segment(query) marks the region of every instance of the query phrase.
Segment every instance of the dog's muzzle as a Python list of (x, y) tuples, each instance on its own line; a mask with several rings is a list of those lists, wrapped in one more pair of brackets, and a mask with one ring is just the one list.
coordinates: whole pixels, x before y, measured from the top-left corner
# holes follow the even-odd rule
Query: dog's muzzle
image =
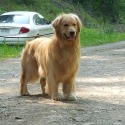
[(74, 31), (70, 31), (69, 35), (70, 33), (70, 37), (74, 37), (75, 33)]
[(69, 33), (67, 34), (65, 34), (66, 39), (71, 40), (73, 40), (76, 34), (75, 31), (69, 31)]

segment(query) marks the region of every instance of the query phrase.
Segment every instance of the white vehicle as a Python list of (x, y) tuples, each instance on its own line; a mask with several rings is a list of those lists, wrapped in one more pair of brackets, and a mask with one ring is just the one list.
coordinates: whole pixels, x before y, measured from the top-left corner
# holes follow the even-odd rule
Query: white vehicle
[(4, 14), (0, 15), (0, 45), (1, 43), (12, 44), (23, 44), (27, 41), (29, 41), (37, 37), (37, 36), (41, 37), (42, 36), (46, 36), (48, 37), (52, 35), (54, 31), (54, 30), (50, 23), (41, 15), (39, 13), (26, 11), (15, 11), (11, 12), (3, 13)]

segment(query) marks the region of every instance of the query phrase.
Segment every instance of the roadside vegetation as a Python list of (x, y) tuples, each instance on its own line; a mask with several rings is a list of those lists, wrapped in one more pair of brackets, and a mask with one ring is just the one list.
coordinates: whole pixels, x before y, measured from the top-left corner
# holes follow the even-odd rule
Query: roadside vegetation
[(20, 55), (23, 47), (18, 45), (11, 45), (11, 46), (3, 44), (4, 45), (0, 45), (0, 60), (8, 59), (9, 58), (21, 56)]
[(81, 45), (82, 47), (93, 46), (102, 45), (104, 44), (117, 42), (125, 40), (125, 32), (120, 33), (116, 32), (109, 31), (105, 30), (94, 29), (90, 28), (83, 28), (81, 32)]
[[(11, 11), (19, 11), (23, 10), (30, 11), (36, 11), (40, 13), (44, 16), (50, 21), (52, 21), (55, 17), (57, 15), (64, 12), (68, 13), (73, 12), (71, 13), (76, 13), (81, 19), (83, 23), (83, 28), (81, 32), (81, 45), (82, 47), (91, 46), (101, 45), (103, 44), (116, 42), (125, 40), (125, 17), (124, 13), (125, 5), (125, 1), (123, 0), (110, 0), (110, 2), (102, 0), (93, 0), (93, 2), (90, 0), (68, 0), (70, 1), (64, 0), (15, 0), (3, 0), (5, 1), (1, 1), (0, 14), (4, 12)], [(6, 45), (0, 45), (0, 60), (8, 58), (20, 56), (21, 51), (23, 47), (23, 46), (16, 45), (12, 46)], [(104, 4), (101, 7), (100, 4)]]

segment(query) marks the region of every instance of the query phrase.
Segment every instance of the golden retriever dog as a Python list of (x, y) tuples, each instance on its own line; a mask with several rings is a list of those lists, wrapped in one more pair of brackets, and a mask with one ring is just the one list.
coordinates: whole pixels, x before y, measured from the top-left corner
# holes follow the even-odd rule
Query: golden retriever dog
[[(82, 24), (78, 16), (70, 13), (71, 14), (62, 14), (57, 17), (52, 23), (53, 28), (54, 26), (55, 32), (51, 38), (44, 38), (46, 37), (37, 38), (32, 41), (27, 43), (23, 51), (21, 62), (22, 72), (20, 80), (20, 94), (23, 95), (29, 95), (29, 93), (27, 89), (27, 84), (29, 83), (33, 83), (38, 80), (40, 80), (41, 87), (43, 94), (47, 93), (53, 101), (54, 100), (58, 100), (62, 99), (71, 100), (75, 100), (77, 99), (75, 93), (75, 78), (78, 68), (80, 57), (80, 31)], [(58, 94), (59, 83), (62, 83), (62, 87), (63, 97), (60, 98)]]

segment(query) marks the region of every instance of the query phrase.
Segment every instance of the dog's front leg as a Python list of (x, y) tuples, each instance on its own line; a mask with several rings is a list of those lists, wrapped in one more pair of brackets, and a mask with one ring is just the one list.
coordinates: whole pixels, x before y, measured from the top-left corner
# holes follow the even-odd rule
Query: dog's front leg
[(73, 79), (72, 79), (65, 81), (63, 84), (63, 91), (64, 99), (66, 100), (73, 101), (77, 100), (77, 98), (75, 94), (75, 80)]
[(45, 89), (46, 83), (46, 79), (42, 77), (40, 80), (41, 87), (43, 95), (46, 95), (46, 90)]
[(58, 82), (57, 84), (53, 76), (51, 75), (47, 77), (46, 80), (47, 88), (47, 92), (52, 100), (56, 100), (57, 101), (61, 99), (58, 94)]

